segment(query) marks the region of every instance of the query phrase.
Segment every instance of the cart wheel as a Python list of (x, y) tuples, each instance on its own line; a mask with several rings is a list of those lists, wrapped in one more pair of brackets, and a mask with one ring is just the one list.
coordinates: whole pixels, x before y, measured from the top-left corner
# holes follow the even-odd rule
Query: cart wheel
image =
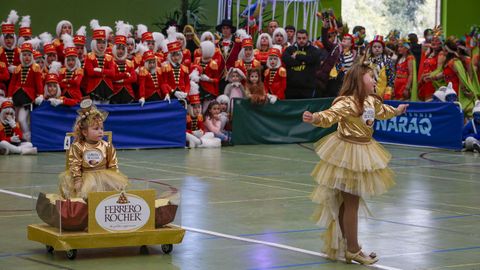
[(71, 260), (74, 260), (75, 259), (77, 254), (77, 250), (75, 249), (70, 249), (72, 250), (67, 250), (66, 253), (66, 257)]
[(148, 255), (149, 254), (149, 250), (147, 246), (146, 245), (142, 245), (140, 248), (140, 254)]
[(161, 248), (164, 253), (167, 254), (171, 253), (173, 249), (173, 245), (171, 244), (163, 244), (165, 245), (161, 245)]
[(47, 253), (53, 254), (54, 252), (54, 248), (52, 246), (48, 245), (46, 245), (46, 249)]

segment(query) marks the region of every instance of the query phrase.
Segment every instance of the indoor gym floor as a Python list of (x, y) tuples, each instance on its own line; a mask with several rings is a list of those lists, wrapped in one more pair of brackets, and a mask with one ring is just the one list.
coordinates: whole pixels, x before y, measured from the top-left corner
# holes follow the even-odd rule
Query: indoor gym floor
[[(308, 197), (314, 186), (310, 173), (318, 159), (310, 144), (292, 144), (288, 145), (260, 145), (227, 147), (220, 149), (171, 149), (118, 151), (120, 169), (132, 179), (132, 186), (154, 188), (161, 190), (176, 188), (181, 191), (181, 206), (175, 221), (188, 229), (182, 244), (176, 245), (170, 255), (163, 254), (159, 246), (151, 246), (149, 255), (140, 255), (138, 247), (79, 250), (76, 260), (70, 261), (60, 252), (54, 255), (47, 254), (43, 245), (27, 240), (26, 225), (40, 222), (34, 210), (35, 201), (29, 197), (41, 192), (57, 192), (57, 176), (65, 167), (65, 154), (61, 152), (41, 153), (37, 156), (0, 156), (0, 269), (143, 269), (186, 269), (246, 269), (363, 269), (367, 267), (329, 261), (320, 255), (322, 228), (316, 227), (310, 217), (315, 206)], [(368, 199), (367, 203), (375, 216), (367, 219), (360, 218), (359, 238), (366, 251), (375, 251), (381, 259), (373, 269), (480, 269), (480, 157), (476, 154), (433, 149), (389, 145), (385, 146), (393, 155), (391, 165), (397, 176), (397, 185), (384, 195)]]

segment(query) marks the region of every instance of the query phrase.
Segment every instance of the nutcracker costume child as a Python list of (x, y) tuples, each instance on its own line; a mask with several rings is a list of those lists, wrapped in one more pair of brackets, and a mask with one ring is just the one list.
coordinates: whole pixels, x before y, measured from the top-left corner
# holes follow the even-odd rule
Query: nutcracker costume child
[(193, 65), (193, 69), (198, 69), (200, 76), (200, 80), (199, 84), (200, 88), (200, 97), (202, 101), (202, 107), (207, 108), (209, 102), (215, 99), (219, 94), (219, 88), (220, 72), (219, 65), (213, 58), (215, 51), (215, 45), (210, 41), (202, 41), (200, 46), (202, 53), (202, 57), (196, 58)]
[(275, 45), (269, 50), (269, 54), (267, 64), (267, 68), (264, 73), (264, 87), (268, 98), (271, 103), (273, 103), (278, 99), (282, 100), (285, 99), (286, 79), (286, 69), (280, 65), (282, 65), (281, 58), (282, 54), (281, 50), (283, 49), (279, 45)]
[(131, 29), (131, 26), (122, 22), (117, 22), (116, 29), (115, 44), (112, 49), (112, 54), (115, 60), (115, 76), (113, 80), (114, 93), (110, 100), (110, 104), (124, 104), (133, 102), (135, 98), (135, 93), (132, 85), (137, 82), (137, 76), (133, 62), (127, 59), (128, 54), (127, 49), (127, 36)]
[(140, 44), (138, 46), (139, 51), (144, 54), (142, 60), (144, 64), (139, 70), (138, 78), (139, 90), (139, 102), (142, 106), (147, 101), (158, 101), (164, 99), (165, 97), (162, 92), (163, 77), (161, 67), (157, 67), (157, 60), (154, 52), (149, 50), (144, 45)]
[(10, 12), (6, 22), (2, 22), (2, 33), (0, 36), (0, 62), (4, 62), (7, 67), (10, 74), (12, 74), (16, 68), (20, 63), (20, 56), (21, 50), (16, 46), (17, 42), (17, 38), (15, 32), (15, 25), (17, 22), (19, 17), (16, 11), (12, 10)]
[[(200, 43), (204, 41), (211, 41), (212, 43), (216, 44), (216, 41), (214, 36), (211, 32), (207, 31), (205, 32), (203, 32), (200, 39)], [(222, 54), (219, 47), (217, 46), (215, 46), (215, 51), (213, 57), (213, 58), (216, 62), (218, 64), (222, 62)], [(195, 62), (195, 59), (202, 56), (201, 48), (197, 48), (194, 52), (194, 59), (193, 59)]]
[(32, 155), (37, 154), (37, 148), (33, 146), (30, 142), (28, 142), (23, 138), (23, 134), (19, 123), (15, 119), (15, 111), (13, 103), (7, 100), (1, 103), (0, 120), (0, 154), (6, 155), (11, 154), (23, 154), (21, 155), (31, 154)]
[(242, 39), (242, 48), (239, 54), (238, 59), (235, 63), (235, 68), (239, 68), (245, 75), (251, 69), (260, 68), (262, 67), (261, 62), (254, 58), (254, 52), (253, 39), (249, 36), (248, 36)]
[(40, 104), (43, 100), (43, 91), (42, 72), (39, 65), (34, 62), (33, 55), (33, 47), (29, 40), (23, 43), (22, 45), (20, 58), (21, 64), (16, 67), (12, 75), (9, 87), (8, 96), (12, 98), (13, 103), (16, 107), (17, 117), (22, 129), (25, 140), (30, 141), (29, 115), (30, 107), (33, 102)]
[(59, 187), (62, 197), (67, 199), (80, 197), (86, 200), (89, 192), (110, 191), (123, 191), (128, 184), (128, 178), (119, 171), (118, 166), (118, 162), (114, 146), (109, 142), (103, 140), (103, 124), (108, 114), (98, 110), (90, 99), (82, 101), (74, 127), (75, 139), (68, 152), (68, 169), (59, 176)]
[(162, 86), (163, 93), (166, 98), (170, 99), (170, 97), (178, 99), (185, 99), (190, 91), (190, 87), (189, 68), (182, 64), (183, 53), (181, 43), (176, 39), (167, 44), (168, 50), (168, 54), (167, 56), (168, 62), (165, 62), (162, 66), (163, 83)]
[[(46, 32), (43, 33), (39, 35), (39, 36), (43, 44), (43, 49), (45, 62), (43, 70), (44, 75), (48, 74), (49, 67), (53, 61), (57, 61), (58, 57), (56, 48), (52, 43), (52, 35)], [(62, 48), (64, 46), (62, 41)], [(62, 54), (63, 56), (63, 51)]]
[(80, 102), (82, 98), (82, 94), (81, 87), (84, 76), (84, 71), (81, 66), (81, 63), (78, 57), (78, 51), (71, 36), (67, 34), (62, 35), (62, 39), (64, 42), (65, 53), (64, 51), (65, 58), (64, 67), (60, 69), (59, 76), (59, 83), (62, 90), (60, 100), (61, 104), (68, 106), (72, 106), (76, 105)]
[(272, 48), (273, 44), (272, 39), (268, 33), (262, 33), (258, 38), (256, 45), (256, 50), (255, 48), (254, 55), (255, 59), (259, 61), (265, 69), (267, 62), (267, 60), (269, 56), (270, 48)]
[(87, 55), (87, 50), (85, 46), (86, 42), (86, 26), (82, 26), (77, 30), (76, 34), (73, 39), (74, 44), (77, 51), (77, 55), (79, 60), (81, 64), (81, 68), (84, 69), (85, 59)]
[(85, 62), (85, 69), (86, 83), (85, 94), (90, 97), (97, 103), (108, 104), (113, 94), (113, 85), (112, 80), (115, 76), (115, 63), (113, 57), (106, 53), (107, 45), (107, 39), (109, 35), (105, 27), (100, 27), (97, 20), (92, 20), (90, 24), (93, 30), (93, 39), (91, 43), (92, 52), (89, 53)]

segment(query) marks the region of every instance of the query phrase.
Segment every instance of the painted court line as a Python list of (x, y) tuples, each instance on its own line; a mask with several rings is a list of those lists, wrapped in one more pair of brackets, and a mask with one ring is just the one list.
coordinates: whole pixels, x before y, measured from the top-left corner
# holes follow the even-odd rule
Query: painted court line
[[(211, 231), (184, 226), (180, 226), (184, 229), (188, 231), (211, 235), (229, 239), (258, 244), (269, 246), (282, 249), (296, 252), (305, 254), (312, 255), (328, 259), (327, 255), (323, 253), (312, 251), (295, 247), (271, 242), (263, 241), (242, 237), (226, 234)], [(388, 270), (401, 270), (397, 268), (380, 265), (372, 265), (371, 268), (381, 269)], [(339, 261), (344, 261), (343, 259)]]

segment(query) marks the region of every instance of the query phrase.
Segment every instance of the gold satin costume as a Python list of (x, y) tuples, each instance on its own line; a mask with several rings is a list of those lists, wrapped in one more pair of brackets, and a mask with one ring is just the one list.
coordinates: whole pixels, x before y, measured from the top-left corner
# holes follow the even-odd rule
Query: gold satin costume
[[(68, 159), (69, 168), (59, 176), (60, 180), (59, 188), (61, 193), (64, 198), (87, 198), (89, 192), (106, 191), (119, 191), (124, 190), (128, 183), (128, 178), (119, 171), (117, 162), (116, 151), (112, 144), (102, 140), (95, 144), (91, 144), (86, 142), (76, 142), (72, 144), (69, 150)], [(79, 192), (75, 192), (74, 187), (74, 180), (77, 176), (82, 178), (82, 187)]]
[(382, 99), (377, 96), (371, 95), (364, 100), (364, 113), (359, 116), (357, 105), (353, 96), (342, 96), (335, 99), (331, 108), (321, 112), (313, 113), (313, 125), (326, 128), (338, 123), (337, 131), (319, 140), (315, 145), (315, 150), (321, 159), (311, 174), (318, 185), (311, 195), (311, 200), (319, 205), (313, 217), (317, 225), (328, 229), (323, 235), (324, 243), (323, 251), (333, 260), (344, 255), (344, 242), (338, 220), (340, 206), (343, 202), (341, 191), (360, 196), (360, 206), (367, 214), (369, 213), (363, 198), (382, 194), (395, 184), (392, 171), (388, 167), (391, 156), (383, 147), (372, 138), (374, 121), (376, 119), (382, 120), (391, 118), (396, 116), (396, 109), (388, 105), (383, 104)]

